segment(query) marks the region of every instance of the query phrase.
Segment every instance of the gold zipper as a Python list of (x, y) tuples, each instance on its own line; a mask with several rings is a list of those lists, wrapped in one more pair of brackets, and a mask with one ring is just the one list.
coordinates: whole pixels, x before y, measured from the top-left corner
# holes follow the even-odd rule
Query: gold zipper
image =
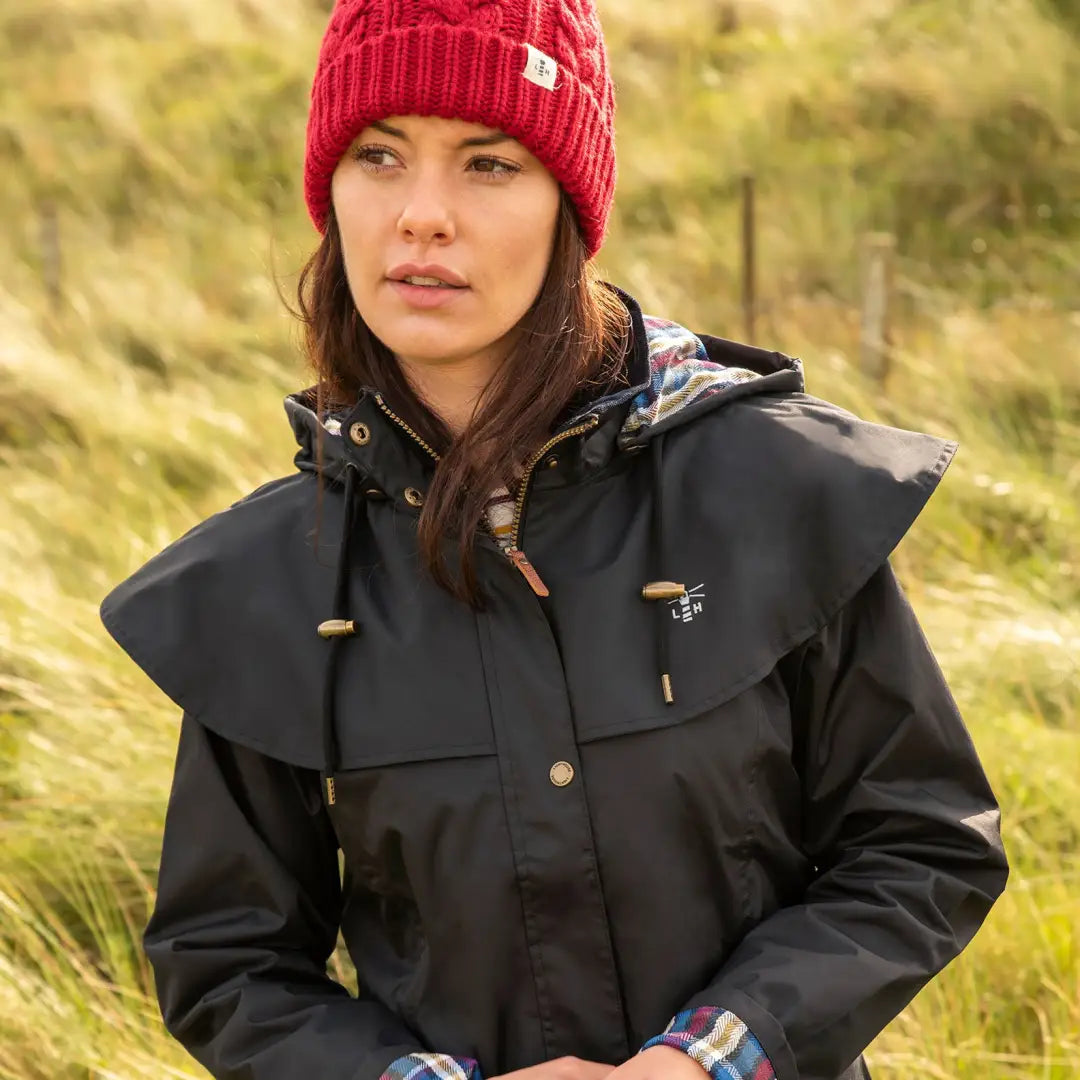
[(381, 410), (396, 424), (416, 441), (437, 463), (440, 459), (440, 455), (405, 421), (388, 406), (380, 393), (375, 393), (375, 400)]
[[(518, 547), (520, 526), (529, 487), (535, 467), (552, 448), (565, 440), (584, 433), (598, 426), (600, 417), (593, 415), (583, 422), (555, 435), (528, 459), (520, 482), (513, 515), (510, 546), (505, 551), (507, 558), (522, 574), (536, 595), (548, 597), (549, 591), (540, 576), (523, 551)], [(380, 393), (375, 393), (375, 400), (381, 411), (403, 430), (438, 463), (440, 456), (414, 429), (388, 406)], [(485, 519), (484, 524), (490, 534), (494, 536), (493, 531)]]
[[(437, 462), (442, 458), (425, 440), (420, 437), (416, 431), (387, 405), (381, 394), (377, 393), (373, 396), (381, 410), (398, 426), (404, 431)], [(485, 516), (481, 521), (481, 525), (494, 539), (496, 534)]]
[(510, 544), (505, 553), (511, 562), (522, 574), (536, 595), (545, 597), (549, 595), (549, 590), (536, 570), (519, 546), (519, 535), (523, 512), (533, 472), (540, 461), (552, 448), (565, 440), (593, 429), (599, 424), (599, 417), (593, 414), (587, 420), (552, 437), (528, 459), (521, 479), (515, 504), (511, 529)]

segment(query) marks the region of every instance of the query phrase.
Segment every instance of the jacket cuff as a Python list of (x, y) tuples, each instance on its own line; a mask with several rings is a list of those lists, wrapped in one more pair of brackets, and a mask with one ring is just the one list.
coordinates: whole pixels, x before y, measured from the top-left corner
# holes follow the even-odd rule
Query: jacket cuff
[(776, 1075), (772, 1064), (761, 1045), (743, 1021), (731, 1011), (713, 1007), (699, 1007), (678, 1012), (663, 1032), (647, 1041), (639, 1052), (656, 1045), (667, 1045), (683, 1051), (704, 1068), (713, 1080), (775, 1080)]
[(483, 1080), (478, 1062), (470, 1058), (460, 1058), (449, 1055), (436, 1053), (412, 1053), (398, 1058), (389, 1064), (378, 1080)]

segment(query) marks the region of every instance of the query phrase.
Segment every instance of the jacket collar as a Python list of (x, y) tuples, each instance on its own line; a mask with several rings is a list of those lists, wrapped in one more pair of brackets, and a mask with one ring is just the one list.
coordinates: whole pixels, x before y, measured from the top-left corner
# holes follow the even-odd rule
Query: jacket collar
[[(801, 363), (796, 358), (707, 334), (697, 334), (675, 322), (643, 313), (635, 298), (617, 286), (604, 283), (618, 295), (630, 315), (631, 328), (624, 360), (625, 383), (617, 391), (599, 397), (574, 399), (555, 428), (555, 434), (592, 421), (591, 428), (560, 444), (552, 467), (539, 470), (533, 483), (538, 487), (559, 485), (608, 466), (621, 453), (632, 454), (646, 446), (650, 439), (748, 393), (804, 390)], [(315, 388), (311, 387), (285, 396), (284, 405), (299, 446), (293, 461), (301, 471), (320, 471), (318, 442), (322, 439), (322, 474), (330, 481), (339, 481), (349, 459), (361, 467), (367, 486), (400, 496), (409, 488), (424, 491), (435, 461), (395, 420), (389, 406), (374, 387), (365, 390), (350, 410), (318, 419), (315, 414)]]

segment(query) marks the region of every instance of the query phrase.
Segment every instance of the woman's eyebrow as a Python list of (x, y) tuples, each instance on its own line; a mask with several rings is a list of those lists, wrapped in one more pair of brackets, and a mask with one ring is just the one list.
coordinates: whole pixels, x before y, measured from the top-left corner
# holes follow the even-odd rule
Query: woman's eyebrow
[[(459, 144), (458, 149), (477, 146), (489, 146), (508, 141), (517, 142), (512, 137), (497, 131), (490, 135), (466, 138)], [(372, 122), (370, 126), (385, 134), (399, 138), (407, 142), (411, 141), (405, 132), (382, 121), (377, 120)]]

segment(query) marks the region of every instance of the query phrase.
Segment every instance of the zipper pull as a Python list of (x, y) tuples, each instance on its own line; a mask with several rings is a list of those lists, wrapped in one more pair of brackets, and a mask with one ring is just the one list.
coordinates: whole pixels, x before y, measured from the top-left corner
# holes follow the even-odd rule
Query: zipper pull
[(507, 556), (522, 574), (534, 592), (537, 596), (546, 597), (550, 595), (547, 587), (523, 551), (517, 548), (511, 548), (506, 551)]

